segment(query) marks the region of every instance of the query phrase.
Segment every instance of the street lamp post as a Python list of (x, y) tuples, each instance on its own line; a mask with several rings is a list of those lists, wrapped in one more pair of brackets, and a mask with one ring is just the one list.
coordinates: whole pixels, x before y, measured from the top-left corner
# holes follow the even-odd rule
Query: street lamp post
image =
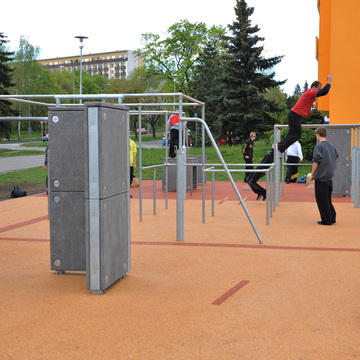
[[(84, 39), (88, 39), (88, 37), (84, 36), (75, 36), (76, 39), (77, 37), (80, 41), (80, 95), (82, 95), (82, 57), (83, 41)], [(82, 99), (80, 99), (80, 104), (82, 104)]]

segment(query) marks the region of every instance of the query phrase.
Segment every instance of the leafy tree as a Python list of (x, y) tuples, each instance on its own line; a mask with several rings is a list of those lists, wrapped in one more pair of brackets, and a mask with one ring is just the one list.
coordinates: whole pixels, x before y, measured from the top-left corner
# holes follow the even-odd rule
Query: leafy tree
[(270, 89), (264, 94), (264, 98), (269, 101), (273, 101), (278, 107), (280, 111), (276, 111), (276, 112), (270, 114), (273, 118), (274, 119), (276, 124), (287, 124), (287, 115), (288, 111), (287, 104), (287, 100), (286, 96), (280, 89), (280, 87), (275, 87)]
[[(302, 129), (302, 134), (301, 138), (299, 141), (300, 145), (301, 144), (303, 156), (304, 160), (308, 161), (312, 161), (313, 154), (313, 150), (316, 144), (316, 134), (314, 130), (315, 129), (310, 129), (304, 128), (306, 129)], [(281, 132), (281, 139), (284, 139), (288, 132), (288, 129), (283, 129)]]
[[(15, 53), (13, 64), (15, 85), (11, 92), (16, 95), (21, 95), (46, 94), (52, 92), (46, 92), (46, 90), (49, 86), (50, 80), (50, 76), (45, 77), (46, 73), (42, 66), (36, 61), (39, 57), (40, 53), (40, 48), (36, 47), (29, 43), (28, 38), (24, 36), (20, 36), (19, 48)], [(14, 103), (13, 107), (18, 111), (21, 116), (27, 116), (31, 115), (38, 116), (47, 116), (47, 107), (40, 107), (36, 105), (31, 105), (20, 103)], [(20, 125), (24, 129), (28, 126), (25, 122)], [(50, 102), (50, 99), (42, 99), (42, 102)], [(39, 127), (39, 123), (34, 123), (34, 128)], [(19, 140), (20, 138), (20, 131), (19, 133)]]
[[(123, 79), (115, 79), (109, 80), (107, 84), (103, 87), (102, 93), (107, 94), (131, 94), (144, 93), (146, 89), (148, 84), (148, 80), (145, 74), (144, 69), (140, 68), (136, 68), (127, 78)], [(134, 99), (131, 99), (127, 102), (134, 102)]]
[[(0, 32), (0, 95), (10, 95), (8, 89), (14, 85), (12, 81), (12, 76), (13, 70), (10, 66), (10, 62), (12, 61), (12, 57), (15, 53), (7, 51), (6, 46), (7, 42), (6, 37), (4, 33)], [(3, 117), (12, 116), (16, 116), (17, 114), (11, 107), (11, 103), (7, 101), (0, 100), (0, 116)], [(0, 139), (4, 137), (8, 139), (10, 138), (11, 128), (11, 123), (0, 121)]]
[[(156, 132), (155, 134), (156, 126), (159, 122), (162, 115), (158, 114), (154, 114), (152, 115), (146, 115), (144, 118), (145, 122), (149, 123), (152, 129), (153, 137), (154, 139), (156, 136)], [(150, 103), (154, 104), (155, 103), (164, 103), (165, 99), (162, 97), (145, 97), (139, 99), (142, 104)], [(145, 91), (145, 93), (151, 94), (156, 93), (161, 93), (162, 86), (165, 84), (161, 83), (157, 89), (150, 88)], [(165, 110), (164, 106), (158, 106), (152, 106), (150, 110), (157, 111)], [(136, 126), (135, 124), (134, 129), (136, 136), (137, 136), (136, 130)]]
[(40, 54), (40, 47), (35, 47), (29, 43), (28, 39), (24, 36), (20, 36), (20, 42), (18, 51), (16, 51), (13, 65), (14, 67), (15, 93), (22, 94), (34, 94), (33, 89), (34, 80), (41, 75), (42, 71), (42, 66), (36, 62)]
[(162, 40), (159, 35), (148, 33), (142, 34), (142, 40), (144, 47), (136, 52), (138, 56), (142, 56), (145, 60), (146, 65), (146, 69), (149, 75), (157, 74), (163, 78), (168, 80), (168, 92), (173, 91), (173, 87), (174, 81), (173, 76), (177, 76), (176, 83), (176, 90), (189, 95), (189, 83), (193, 80), (195, 71), (199, 56), (203, 51), (208, 41), (212, 39), (217, 39), (225, 34), (225, 29), (221, 26), (213, 26), (208, 29), (205, 23), (191, 23), (187, 20), (183, 20), (170, 27), (167, 31), (167, 37)]
[(218, 118), (217, 122), (218, 132), (224, 136), (227, 131), (231, 131), (241, 138), (246, 138), (251, 131), (264, 132), (273, 128), (274, 120), (270, 114), (281, 110), (274, 101), (266, 100), (264, 95), (269, 89), (282, 85), (286, 81), (275, 81), (273, 67), (281, 61), (282, 56), (266, 58), (262, 55), (264, 47), (257, 44), (265, 39), (255, 34), (260, 30), (257, 25), (252, 27), (250, 17), (254, 11), (254, 7), (248, 7), (245, 0), (237, 0), (235, 8), (236, 20), (228, 26), (232, 36), (223, 37), (228, 41), (228, 54), (224, 57), (223, 70), (221, 78), (221, 95), (218, 104)]

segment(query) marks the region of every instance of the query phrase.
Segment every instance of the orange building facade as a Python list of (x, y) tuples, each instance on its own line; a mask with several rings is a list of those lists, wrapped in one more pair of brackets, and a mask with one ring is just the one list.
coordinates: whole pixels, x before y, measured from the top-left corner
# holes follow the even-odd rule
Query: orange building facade
[(329, 95), (319, 98), (317, 104), (317, 109), (328, 115), (330, 124), (356, 124), (360, 123), (360, 116), (358, 113), (356, 105), (360, 103), (360, 87), (359, 83), (360, 77), (360, 23), (359, 19), (360, 11), (360, 0), (317, 0), (320, 19), (319, 30), (319, 38), (316, 39), (316, 55), (318, 62), (318, 79), (324, 86), (326, 82), (326, 75), (330, 73), (333, 77), (332, 86)]

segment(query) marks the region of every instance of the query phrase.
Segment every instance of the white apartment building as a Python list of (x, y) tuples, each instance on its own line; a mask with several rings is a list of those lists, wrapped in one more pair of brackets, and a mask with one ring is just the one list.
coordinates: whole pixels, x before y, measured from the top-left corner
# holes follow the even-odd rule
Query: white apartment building
[[(92, 76), (99, 74), (108, 79), (121, 79), (126, 77), (136, 68), (144, 65), (143, 59), (135, 57), (133, 50), (127, 50), (117, 51), (102, 53), (82, 55), (82, 62), (83, 70), (88, 72)], [(61, 57), (49, 59), (39, 60), (37, 61), (50, 71), (61, 70), (66, 70), (71, 71), (80, 69), (80, 55), (75, 56)]]

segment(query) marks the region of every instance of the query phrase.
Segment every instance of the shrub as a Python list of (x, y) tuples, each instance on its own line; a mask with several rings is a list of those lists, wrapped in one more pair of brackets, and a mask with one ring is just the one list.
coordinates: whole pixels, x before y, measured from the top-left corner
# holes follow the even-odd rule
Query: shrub
[[(314, 130), (312, 129), (302, 129), (302, 135), (300, 140), (299, 141), (301, 145), (302, 149), (303, 157), (305, 161), (312, 161), (313, 155), (313, 150), (316, 144), (316, 134)], [(281, 131), (281, 139), (282, 141), (287, 134), (289, 129), (285, 129)]]

